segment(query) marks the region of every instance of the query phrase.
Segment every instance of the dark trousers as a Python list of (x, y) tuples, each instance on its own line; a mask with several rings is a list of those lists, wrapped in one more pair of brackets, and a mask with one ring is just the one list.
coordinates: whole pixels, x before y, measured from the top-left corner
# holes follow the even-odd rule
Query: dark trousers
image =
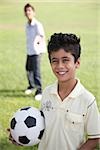
[(31, 56), (27, 55), (26, 67), (27, 75), (29, 86), (29, 87), (33, 88), (37, 88), (37, 91), (38, 89), (41, 93), (42, 91), (41, 77), (40, 68), (40, 59), (41, 55), (33, 55)]

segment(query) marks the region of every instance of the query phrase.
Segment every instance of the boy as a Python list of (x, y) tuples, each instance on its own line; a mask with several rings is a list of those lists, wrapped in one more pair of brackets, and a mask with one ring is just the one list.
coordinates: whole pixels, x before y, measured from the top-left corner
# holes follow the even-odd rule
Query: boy
[[(100, 126), (99, 113), (97, 107), (95, 98), (90, 92), (85, 89), (78, 79), (75, 78), (76, 69), (78, 69), (80, 65), (80, 57), (81, 51), (80, 40), (76, 35), (72, 34), (54, 33), (56, 34), (52, 35), (50, 40), (48, 44), (48, 54), (52, 70), (55, 75), (56, 76), (58, 81), (52, 85), (46, 88), (43, 94), (42, 103), (42, 110), (44, 114), (45, 118), (46, 128), (41, 141), (39, 145), (39, 149), (37, 150), (93, 150), (99, 142), (100, 134)], [(88, 139), (84, 141), (84, 137), (86, 133), (88, 137)]]
[[(50, 40), (48, 44), (48, 55), (53, 72), (57, 78), (58, 81), (52, 85), (51, 85), (44, 90), (42, 99), (41, 104), (42, 102), (42, 107), (41, 107), (45, 117), (45, 130), (42, 138), (39, 145), (38, 150), (94, 150), (99, 142), (100, 136), (100, 127), (99, 112), (97, 108), (95, 97), (88, 91), (87, 91), (76, 77), (75, 78), (76, 69), (78, 69), (80, 65), (80, 57), (81, 51), (80, 40), (76, 35), (72, 34), (70, 34), (56, 33), (52, 35)], [(85, 135), (87, 135), (89, 139), (85, 140), (84, 141)], [(10, 139), (14, 144), (14, 142), (11, 136), (10, 135)]]
[(28, 4), (26, 4), (24, 8), (24, 12), (26, 17), (27, 17), (28, 21), (26, 26), (26, 30), (27, 46), (27, 55), (26, 68), (28, 81), (29, 85), (26, 90), (25, 93), (26, 95), (27, 93), (27, 95), (32, 93), (33, 89), (35, 88), (37, 89), (35, 93), (35, 99), (37, 100), (41, 100), (42, 96), (42, 85), (41, 81), (40, 64), (40, 59), (41, 53), (44, 53), (46, 48), (45, 43), (44, 37), (45, 39), (44, 31), (43, 27), (41, 23), (35, 19), (35, 9), (32, 5)]

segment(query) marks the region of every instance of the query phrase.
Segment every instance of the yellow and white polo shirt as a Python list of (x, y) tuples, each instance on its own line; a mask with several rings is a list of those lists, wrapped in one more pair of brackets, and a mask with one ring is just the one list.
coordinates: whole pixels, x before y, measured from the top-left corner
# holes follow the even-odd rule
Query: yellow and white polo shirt
[(56, 83), (48, 87), (44, 90), (42, 102), (42, 109), (45, 117), (45, 121), (46, 127), (41, 141), (39, 145), (38, 150), (77, 150), (84, 141), (85, 139), (85, 135), (87, 135), (89, 139), (90, 138), (100, 138), (100, 117), (95, 98), (91, 93), (84, 88), (82, 84), (81, 84), (79, 80), (77, 84), (75, 87), (68, 97), (67, 97), (62, 101), (59, 96), (57, 92), (57, 88), (58, 84)]

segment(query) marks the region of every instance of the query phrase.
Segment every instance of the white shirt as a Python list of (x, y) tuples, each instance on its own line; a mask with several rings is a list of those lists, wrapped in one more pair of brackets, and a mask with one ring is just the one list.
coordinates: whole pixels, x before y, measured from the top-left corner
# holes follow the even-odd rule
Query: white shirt
[(97, 108), (95, 97), (83, 87), (83, 85), (78, 81), (77, 85), (69, 95), (70, 96), (66, 97), (62, 102), (58, 94), (57, 89), (58, 84), (56, 83), (46, 88), (43, 94), (42, 104), (42, 108), (45, 118), (45, 122), (46, 126), (41, 142), (40, 142), (38, 150), (77, 150), (84, 142), (85, 132), (88, 136), (88, 138), (100, 138), (100, 119), (99, 112)]
[(26, 36), (27, 50), (27, 55), (39, 55), (40, 53), (44, 53), (46, 50), (45, 36), (43, 27), (41, 23), (34, 18), (30, 24), (28, 23), (27, 22), (26, 29)]

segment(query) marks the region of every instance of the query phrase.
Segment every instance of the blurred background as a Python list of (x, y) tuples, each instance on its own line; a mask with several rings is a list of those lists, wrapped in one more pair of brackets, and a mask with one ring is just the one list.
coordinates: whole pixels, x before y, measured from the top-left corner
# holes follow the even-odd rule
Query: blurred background
[[(44, 27), (46, 36), (46, 42), (47, 42), (52, 33), (59, 32), (63, 32), (74, 33), (81, 37), (81, 41), (82, 49), (81, 62), (81, 66), (77, 73), (78, 78), (79, 78), (86, 88), (90, 91), (95, 95), (98, 106), (100, 111), (100, 99), (99, 101), (100, 93), (100, 62), (99, 64), (100, 56), (100, 50), (99, 52), (100, 44), (100, 4), (99, 0), (57, 0), (53, 1), (45, 0), (46, 1), (39, 0), (35, 0), (30, 1), (24, 0), (0, 0), (0, 150), (12, 150), (16, 149), (21, 150), (37, 150), (37, 146), (24, 148), (17, 147), (9, 143), (8, 136), (6, 130), (9, 126), (10, 119), (15, 111), (20, 108), (26, 106), (32, 106), (39, 107), (40, 103), (35, 101), (33, 95), (27, 96), (24, 94), (24, 90), (25, 90), (27, 86), (27, 82), (25, 69), (26, 53), (26, 46), (25, 25), (27, 20), (24, 15), (23, 8), (26, 3), (30, 3), (35, 7), (36, 11), (36, 18), (41, 21)], [(54, 82), (55, 78), (51, 70), (47, 55), (48, 54), (44, 54), (42, 58), (41, 70), (42, 74), (43, 89), (48, 85)]]

